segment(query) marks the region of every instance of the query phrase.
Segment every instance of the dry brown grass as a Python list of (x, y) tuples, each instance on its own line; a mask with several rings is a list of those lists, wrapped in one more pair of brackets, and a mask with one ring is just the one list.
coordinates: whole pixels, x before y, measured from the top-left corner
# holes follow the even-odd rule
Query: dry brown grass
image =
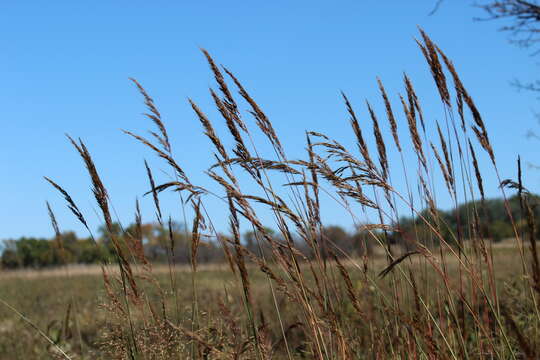
[[(420, 47), (436, 85), (447, 135), (424, 115), (420, 100), (408, 75), (404, 77), (405, 94), (395, 96), (400, 106), (393, 106), (382, 82), (378, 81), (394, 146), (386, 142), (381, 122), (369, 102), (366, 107), (372, 124), (369, 132), (347, 96), (343, 96), (359, 152), (321, 133), (306, 132), (306, 159), (290, 159), (269, 118), (233, 73), (216, 65), (209, 53), (203, 50), (219, 87), (210, 94), (235, 144), (227, 149), (205, 112), (190, 100), (191, 105), (215, 151), (215, 164), (207, 172), (217, 189), (209, 189), (192, 183), (186, 170), (174, 158), (173, 145), (156, 105), (143, 87), (135, 81), (149, 110), (148, 118), (158, 127), (151, 140), (126, 131), (171, 167), (173, 181), (156, 186), (148, 166), (147, 170), (160, 223), (159, 195), (167, 189), (180, 193), (181, 206), (192, 219), (190, 271), (171, 263), (165, 268), (152, 268), (145, 260), (136, 235), (125, 244), (113, 237), (117, 270), (107, 264), (100, 268), (104, 281), (105, 307), (108, 317), (101, 337), (100, 356), (107, 358), (146, 359), (179, 358), (202, 359), (402, 359), (503, 359), (536, 358), (540, 351), (540, 318), (536, 300), (540, 289), (540, 267), (536, 252), (535, 225), (521, 180), (501, 184), (517, 188), (522, 204), (522, 219), (508, 218), (514, 229), (516, 247), (512, 247), (513, 257), (504, 256), (505, 248), (496, 249), (482, 230), (479, 214), (484, 210), (482, 176), (478, 164), (480, 156), (474, 144), (484, 151), (500, 183), (497, 165), (485, 123), (448, 57), (421, 31)], [(381, 256), (356, 258), (339, 248), (323, 231), (321, 196), (331, 196), (381, 251)], [(201, 236), (219, 241), (228, 259), (227, 280), (217, 287), (205, 287), (204, 267), (197, 264), (197, 252)], [(439, 179), (456, 206), (463, 200), (477, 199), (456, 233), (452, 231), (436, 211)], [(84, 142), (71, 140), (86, 165), (105, 224), (113, 236), (108, 194)], [(205, 202), (210, 195), (219, 197), (230, 216), (230, 235), (217, 233)], [(412, 236), (400, 230), (400, 208), (420, 219)], [(243, 227), (254, 231), (261, 252), (249, 251), (239, 238)], [(261, 205), (272, 215), (279, 236), (271, 235), (259, 216)], [(399, 253), (391, 244), (391, 234), (406, 238), (408, 250)], [(267, 155), (255, 144), (254, 131), (259, 131), (272, 149)], [(400, 152), (402, 166), (389, 164), (389, 151)], [(407, 126), (410, 139), (398, 138), (398, 120)], [(392, 176), (406, 178), (405, 190), (392, 183)], [(519, 258), (519, 270), (506, 268), (509, 258)], [(373, 133), (377, 151), (370, 150), (365, 134)], [(416, 162), (407, 164), (402, 153), (412, 151), (416, 156)], [(189, 281), (178, 282), (177, 274), (185, 274)], [(245, 192), (247, 180), (257, 191)], [(73, 349), (70, 353), (84, 355), (84, 350)], [(69, 203), (69, 195), (55, 186)], [(527, 223), (524, 231), (516, 223)], [(532, 234), (526, 244), (522, 236)], [(427, 138), (439, 139), (439, 146)], [(513, 277), (499, 277), (512, 271)], [(240, 111), (247, 104), (247, 115)], [(362, 224), (366, 218), (377, 220)], [(168, 274), (165, 282), (160, 272)]]

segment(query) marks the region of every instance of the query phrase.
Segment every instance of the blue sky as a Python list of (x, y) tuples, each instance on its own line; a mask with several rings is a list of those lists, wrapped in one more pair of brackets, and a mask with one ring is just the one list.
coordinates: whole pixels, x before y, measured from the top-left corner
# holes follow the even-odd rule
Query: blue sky
[[(45, 175), (54, 179), (68, 190), (95, 227), (99, 225), (84, 166), (63, 133), (83, 138), (91, 152), (111, 196), (114, 207), (123, 222), (131, 222), (135, 199), (148, 189), (142, 159), (148, 159), (161, 182), (168, 179), (159, 170), (167, 168), (144, 148), (122, 133), (120, 128), (142, 133), (153, 126), (140, 114), (145, 111), (141, 98), (127, 77), (136, 77), (154, 98), (168, 127), (177, 158), (195, 183), (208, 183), (203, 172), (210, 164), (210, 146), (187, 102), (189, 96), (210, 114), (219, 131), (224, 129), (211, 106), (208, 88), (215, 83), (199, 48), (206, 48), (218, 62), (226, 65), (240, 78), (272, 120), (291, 158), (303, 156), (305, 129), (323, 132), (347, 144), (352, 144), (347, 115), (339, 95), (344, 90), (365, 120), (364, 98), (379, 104), (375, 77), (380, 76), (392, 97), (402, 90), (401, 78), (404, 71), (410, 75), (429, 116), (429, 105), (437, 104), (432, 78), (413, 38), (418, 36), (417, 26), (421, 26), (453, 60), (466, 86), (474, 98), (487, 124), (503, 177), (515, 176), (515, 158), (520, 154), (525, 161), (537, 162), (536, 142), (525, 139), (526, 130), (538, 128), (532, 113), (539, 108), (534, 94), (518, 91), (509, 84), (515, 77), (525, 81), (537, 77), (538, 68), (533, 57), (507, 43), (507, 35), (496, 31), (502, 23), (473, 21), (473, 17), (483, 15), (466, 1), (446, 1), (437, 14), (428, 16), (435, 0), (405, 2), (359, 1), (184, 2), (172, 1), (75, 1), (4, 1), (0, 3), (0, 163), (3, 170), (1, 175), (0, 239), (23, 236), (51, 236), (51, 231), (44, 202), (50, 200), (63, 229), (82, 230), (57, 194), (41, 178)], [(325, 211), (327, 223), (347, 225), (342, 213), (329, 202)], [(525, 183), (535, 191), (540, 181), (540, 173), (528, 170)], [(151, 201), (142, 199), (145, 220), (152, 221)], [(225, 229), (226, 217), (224, 211), (218, 211), (215, 220), (217, 228)], [(496, 179), (487, 178), (487, 194), (497, 196)], [(180, 214), (173, 196), (165, 205), (175, 218)], [(440, 120), (440, 105), (436, 106), (433, 117)]]

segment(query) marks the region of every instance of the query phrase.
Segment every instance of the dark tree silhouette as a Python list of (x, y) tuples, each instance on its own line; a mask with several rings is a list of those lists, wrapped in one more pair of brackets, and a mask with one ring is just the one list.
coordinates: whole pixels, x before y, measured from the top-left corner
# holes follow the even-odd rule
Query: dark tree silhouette
[[(481, 21), (492, 20), (498, 20), (502, 19), (509, 20), (509, 23), (502, 26), (499, 30), (510, 33), (510, 42), (520, 47), (532, 50), (531, 55), (535, 56), (540, 54), (540, 4), (536, 1), (514, 0), (505, 0), (501, 1), (493, 1), (487, 4), (481, 5), (476, 5), (484, 10), (488, 16), (476, 19)], [(513, 84), (521, 89), (540, 92), (540, 79), (537, 79), (524, 82), (517, 80)]]
[[(479, 18), (479, 20), (486, 20), (509, 19), (511, 24), (502, 26), (499, 30), (511, 33), (511, 42), (521, 47), (528, 48), (536, 48), (540, 41), (540, 6), (537, 1), (511, 0), (504, 0), (502, 1), (495, 1), (482, 5), (477, 5), (485, 11), (488, 17), (483, 18)], [(535, 49), (533, 54), (538, 55), (540, 51)]]
[[(510, 42), (520, 47), (533, 49), (533, 55), (540, 55), (540, 49), (536, 49), (540, 43), (540, 5), (537, 0), (492, 0), (483, 2), (474, 1), (473, 5), (483, 10), (486, 15), (483, 17), (477, 17), (474, 19), (479, 21), (500, 20), (507, 20), (510, 22), (500, 27), (499, 30), (510, 33), (511, 37)], [(431, 15), (435, 14), (441, 7), (445, 0), (437, 0), (430, 14)], [(539, 90), (538, 83), (534, 89)]]

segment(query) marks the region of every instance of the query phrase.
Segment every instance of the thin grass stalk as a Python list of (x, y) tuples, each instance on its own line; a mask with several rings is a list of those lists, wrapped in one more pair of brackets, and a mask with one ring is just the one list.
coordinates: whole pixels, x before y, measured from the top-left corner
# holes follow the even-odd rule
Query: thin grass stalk
[[(55, 234), (55, 241), (60, 251), (61, 256), (63, 264), (61, 265), (64, 269), (66, 273), (66, 277), (71, 281), (72, 279), (71, 274), (69, 270), (68, 263), (66, 257), (66, 251), (64, 247), (62, 239), (62, 235), (60, 231), (56, 217), (48, 201), (47, 200), (46, 205), (51, 223)], [(77, 334), (79, 342), (79, 348), (81, 356), (84, 356), (84, 345), (80, 326), (79, 319), (75, 314), (75, 325), (77, 330)], [(76, 309), (80, 309), (80, 305), (78, 301), (76, 301), (72, 291), (70, 293), (70, 305), (74, 304)], [(65, 322), (67, 323), (68, 319), (67, 315)]]

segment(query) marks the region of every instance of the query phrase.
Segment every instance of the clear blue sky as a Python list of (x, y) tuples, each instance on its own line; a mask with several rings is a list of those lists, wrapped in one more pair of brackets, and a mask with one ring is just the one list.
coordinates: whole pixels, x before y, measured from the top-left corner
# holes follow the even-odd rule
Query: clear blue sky
[[(201, 172), (210, 165), (210, 146), (186, 100), (189, 96), (208, 111), (219, 130), (224, 130), (212, 109), (207, 87), (215, 85), (199, 48), (207, 48), (218, 61), (233, 70), (267, 112), (291, 157), (303, 156), (305, 129), (326, 133), (348, 144), (352, 144), (351, 134), (339, 91), (344, 89), (366, 121), (363, 101), (367, 98), (378, 104), (375, 77), (380, 76), (393, 97), (402, 90), (401, 77), (404, 70), (410, 75), (425, 106), (435, 103), (433, 81), (413, 38), (418, 35), (417, 25), (422, 26), (452, 59), (485, 118), (504, 178), (514, 176), (515, 160), (518, 153), (527, 161), (540, 163), (536, 155), (538, 144), (525, 138), (528, 129), (537, 127), (532, 113), (539, 105), (533, 94), (518, 92), (508, 84), (515, 78), (526, 80), (538, 76), (538, 68), (527, 52), (508, 45), (506, 35), (496, 31), (500, 23), (472, 21), (481, 11), (469, 6), (470, 1), (446, 1), (435, 16), (427, 16), (436, 0), (410, 1), (310, 1), (253, 2), (193, 1), (1, 1), (0, 6), (0, 151), (1, 239), (25, 235), (48, 236), (52, 234), (44, 203), (50, 199), (63, 229), (82, 230), (55, 191), (41, 179), (43, 175), (52, 177), (71, 193), (94, 226), (99, 225), (87, 175), (80, 159), (65, 138), (64, 133), (83, 138), (92, 154), (122, 221), (128, 223), (132, 218), (135, 198), (148, 189), (142, 160), (147, 157), (161, 182), (168, 179), (158, 170), (167, 168), (140, 145), (122, 133), (120, 128), (142, 133), (153, 126), (140, 114), (145, 110), (140, 97), (127, 77), (136, 77), (154, 98), (168, 127), (178, 159), (189, 173), (194, 183), (209, 183)], [(326, 210), (326, 222), (347, 225), (347, 220), (329, 204)], [(529, 171), (526, 180), (532, 190), (538, 190), (540, 173)], [(145, 220), (152, 221), (151, 201), (145, 198), (143, 204)], [(497, 195), (496, 180), (487, 178), (487, 194)], [(215, 217), (218, 227), (224, 228), (226, 217), (222, 211)], [(169, 210), (179, 213), (171, 201), (164, 200)]]

